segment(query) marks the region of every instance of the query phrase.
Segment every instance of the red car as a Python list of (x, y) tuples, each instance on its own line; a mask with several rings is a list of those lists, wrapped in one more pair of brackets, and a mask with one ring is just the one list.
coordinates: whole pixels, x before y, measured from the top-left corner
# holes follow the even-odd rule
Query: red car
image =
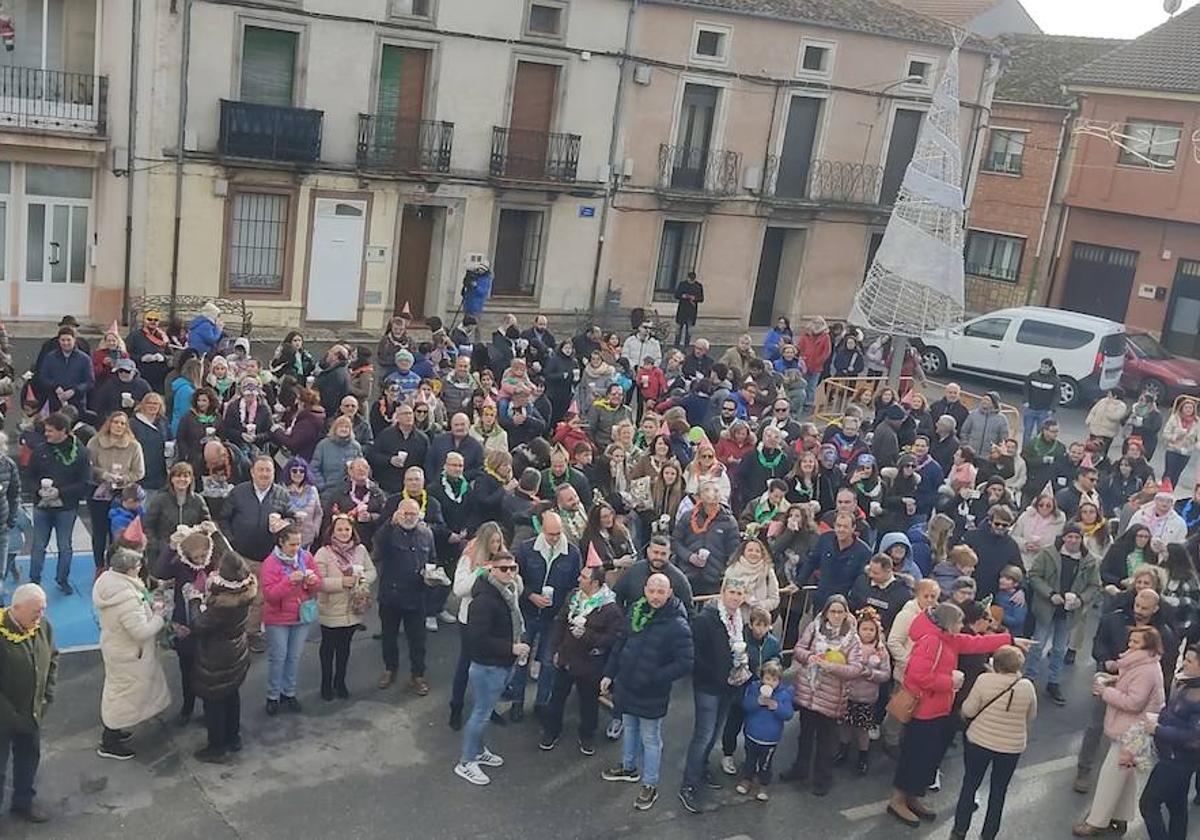
[(1168, 352), (1151, 334), (1130, 332), (1126, 334), (1126, 350), (1124, 371), (1120, 381), (1121, 386), (1131, 395), (1147, 390), (1155, 394), (1158, 404), (1167, 405), (1181, 393), (1200, 394), (1200, 360), (1178, 356)]

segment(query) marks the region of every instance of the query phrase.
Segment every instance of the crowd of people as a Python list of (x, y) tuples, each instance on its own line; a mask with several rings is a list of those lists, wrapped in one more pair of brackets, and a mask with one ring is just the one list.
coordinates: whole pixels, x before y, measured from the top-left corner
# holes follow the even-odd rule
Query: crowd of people
[[(224, 764), (242, 749), (241, 700), (252, 656), (266, 655), (265, 714), (301, 713), (299, 666), (312, 625), (319, 625), (320, 701), (339, 702), (364, 689), (348, 680), (351, 640), (377, 612), (382, 670), (375, 689), (390, 690), (407, 667), (406, 691), (429, 695), (426, 636), (457, 624), (462, 642), (450, 683), (449, 725), (463, 739), (454, 774), (481, 786), (505, 763), (488, 745), (489, 726), (522, 724), (530, 700), (540, 750), (560, 747), (570, 695), (578, 697), (575, 749), (592, 757), (601, 737), (622, 743), (620, 761), (597, 775), (637, 785), (634, 808), (651, 809), (660, 794), (664, 727), (675, 682), (690, 677), (694, 716), (678, 800), (695, 814), (727, 775), (739, 795), (768, 802), (789, 723), (797, 745), (779, 779), (825, 797), (842, 767), (865, 777), (884, 750), (895, 758), (889, 815), (911, 828), (935, 817), (924, 796), (939, 787), (948, 746), (961, 736), (966, 768), (951, 837), (967, 836), (982, 781), (991, 772), (982, 837), (998, 836), (1006, 793), (1042, 697), (1065, 704), (1064, 674), (1098, 626), (1090, 649), (1097, 673), (1074, 787), (1094, 795), (1075, 835), (1123, 833), (1139, 802), (1152, 840), (1182, 839), (1200, 747), (1200, 490), (1178, 501), (1170, 487), (1196, 443), (1195, 404), (1186, 402), (1163, 424), (1149, 395), (1118, 412), (1111, 393), (1091, 411), (1088, 441), (1064, 443), (1043, 386), (1057, 377), (1048, 359), (1029, 379), (1023, 443), (990, 393), (969, 407), (956, 384), (928, 402), (913, 354), (901, 361), (903, 388), (887, 386), (891, 343), (813, 317), (796, 336), (781, 317), (759, 348), (745, 335), (716, 359), (707, 340), (689, 335), (704, 288), (690, 278), (672, 348), (640, 317), (626, 337), (594, 326), (560, 341), (542, 314), (525, 329), (509, 314), (487, 340), (470, 314), (449, 329), (432, 317), (419, 337), (403, 316), (392, 320), (375, 348), (336, 344), (317, 357), (293, 331), (263, 367), (244, 338), (230, 339), (211, 305), (185, 329), (168, 330), (154, 311), (126, 338), (107, 333), (94, 353), (65, 322), (19, 388), (20, 440), (16, 462), (0, 457), (0, 548), (24, 528), (31, 531), (31, 570), (0, 618), (0, 781), (12, 755), (13, 813), (38, 822), (48, 816), (33, 800), (42, 716), (54, 693), (56, 654), (41, 581), (50, 533), (57, 538), (56, 586), (72, 594), (72, 531), (82, 501), (90, 521), (104, 682), (98, 755), (119, 761), (134, 757), (138, 726), (173, 703), (159, 648), (172, 650), (180, 673), (179, 722), (188, 723), (200, 699), (208, 737), (195, 759)], [(810, 415), (825, 377), (853, 386), (843, 414), (819, 425)], [(1161, 481), (1147, 461), (1160, 439), (1173, 456)], [(21, 491), (33, 501), (31, 524), (21, 524)]]

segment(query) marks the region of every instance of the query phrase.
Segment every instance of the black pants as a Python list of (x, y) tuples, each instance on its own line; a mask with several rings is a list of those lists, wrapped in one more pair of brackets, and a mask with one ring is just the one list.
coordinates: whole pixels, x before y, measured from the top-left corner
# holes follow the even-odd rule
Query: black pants
[(465, 645), (466, 625), (460, 623), (460, 648), (453, 679), (450, 706), (452, 710), (462, 711), (469, 679), (469, 673), (470, 659)]
[(994, 840), (998, 834), (1007, 791), (1021, 754), (999, 753), (974, 744), (964, 737), (964, 755), (965, 773), (955, 813), (954, 832), (964, 836), (969, 829), (975, 807), (975, 795), (990, 765), (991, 769), (987, 811), (981, 836), (982, 840)]
[(30, 808), (36, 794), (35, 783), (40, 760), (40, 728), (36, 728), (30, 733), (16, 733), (0, 731), (0, 801), (3, 800), (6, 774), (11, 754), (13, 772), (12, 780), (13, 790), (10, 808), (18, 810)]
[(195, 657), (195, 644), (191, 638), (184, 638), (175, 640), (175, 647), (178, 658), (181, 679), (182, 713), (189, 715), (193, 712), (195, 704), (194, 681)]
[(390, 671), (398, 671), (399, 659), (398, 634), (402, 623), (407, 642), (410, 661), (410, 673), (413, 678), (423, 677), (425, 672), (426, 637), (425, 622), (425, 611), (423, 607), (405, 610), (381, 604), (379, 611), (382, 627), (382, 652), (385, 668)]
[[(724, 756), (731, 757), (736, 753), (738, 739), (743, 727), (745, 715), (739, 696), (730, 706), (722, 734), (722, 752)], [(748, 752), (750, 740), (746, 739)]]
[(332, 688), (345, 689), (348, 664), (352, 639), (357, 628), (353, 625), (344, 627), (329, 627), (322, 625), (319, 652), (321, 671), (321, 684), (323, 692)]
[(811, 767), (814, 787), (828, 789), (832, 783), (834, 760), (839, 743), (837, 722), (833, 719), (813, 710), (801, 707), (799, 711), (800, 728), (796, 764), (806, 776)]
[(111, 504), (109, 500), (99, 500), (88, 498), (87, 503), (91, 524), (91, 534), (95, 565), (98, 570), (104, 567), (106, 551), (110, 536), (110, 522), (108, 514)]
[(580, 740), (589, 741), (594, 738), (598, 724), (599, 706), (599, 677), (576, 677), (561, 667), (554, 670), (554, 682), (551, 696), (543, 722), (545, 734), (551, 739), (558, 738), (561, 733), (566, 702), (574, 686), (578, 699), (580, 716), (578, 733)]
[(955, 716), (948, 715), (927, 720), (914, 719), (906, 725), (900, 743), (900, 755), (894, 775), (893, 787), (911, 797), (924, 796), (957, 730)]
[(687, 323), (677, 323), (675, 337), (675, 345), (682, 348), (686, 348), (690, 342), (690, 340), (693, 324)]
[[(1184, 762), (1175, 760), (1162, 760), (1155, 766), (1148, 779), (1139, 801), (1139, 808), (1145, 822), (1150, 840), (1184, 840), (1187, 834), (1190, 780), (1196, 768)], [(1164, 805), (1168, 811), (1169, 827), (1164, 821), (1162, 811)]]
[(778, 744), (760, 744), (746, 737), (744, 744), (746, 757), (741, 776), (746, 779), (756, 782), (763, 787), (771, 783), (773, 761)]
[(208, 736), (208, 747), (214, 750), (226, 750), (240, 741), (240, 693), (236, 688), (232, 693), (221, 698), (204, 700), (204, 715)]

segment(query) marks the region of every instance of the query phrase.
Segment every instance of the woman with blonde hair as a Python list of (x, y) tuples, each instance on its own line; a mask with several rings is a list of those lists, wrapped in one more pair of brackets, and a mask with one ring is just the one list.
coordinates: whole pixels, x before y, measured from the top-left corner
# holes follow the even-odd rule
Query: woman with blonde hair
[(487, 569), (494, 557), (507, 551), (501, 526), (496, 521), (485, 521), (479, 527), (472, 538), (465, 545), (456, 566), (453, 585), (453, 594), (459, 598), (458, 623), (461, 632), (459, 653), (452, 685), (449, 725), (455, 732), (461, 729), (463, 722), (462, 714), (468, 682), (470, 661), (465, 639), (468, 627), (468, 615), (472, 588), (478, 577), (487, 574)]
[(720, 500), (723, 505), (729, 505), (732, 489), (728, 470), (716, 457), (715, 447), (704, 437), (697, 446), (692, 460), (684, 470), (685, 492), (692, 495), (698, 494), (701, 485), (710, 481), (716, 484), (720, 492)]
[(145, 474), (145, 469), (142, 449), (130, 426), (128, 415), (118, 410), (110, 415), (87, 444), (87, 450), (92, 470), (92, 477), (88, 506), (92, 527), (92, 543), (97, 569), (102, 567), (110, 535), (109, 509), (124, 487), (140, 482)]
[(1016, 520), (1010, 535), (1020, 549), (1023, 562), (1026, 568), (1030, 567), (1035, 557), (1043, 550), (1052, 546), (1066, 525), (1066, 515), (1059, 509), (1054, 494), (1043, 492), (1034, 501)]
[(498, 411), (495, 402), (490, 399), (485, 400), (478, 413), (476, 422), (470, 427), (469, 434), (482, 445), (485, 453), (492, 451), (509, 451), (507, 432), (500, 425), (498, 421)]
[(160, 489), (167, 484), (167, 473), (170, 460), (167, 456), (167, 443), (171, 438), (168, 421), (165, 416), (165, 404), (161, 395), (152, 391), (144, 396), (137, 405), (130, 421), (132, 432), (142, 448), (145, 475), (141, 483), (144, 490), (151, 491)]
[(346, 415), (338, 415), (332, 421), (325, 437), (316, 444), (310, 466), (321, 490), (339, 490), (345, 483), (348, 464), (363, 455), (362, 447), (354, 435), (354, 424), (352, 418)]

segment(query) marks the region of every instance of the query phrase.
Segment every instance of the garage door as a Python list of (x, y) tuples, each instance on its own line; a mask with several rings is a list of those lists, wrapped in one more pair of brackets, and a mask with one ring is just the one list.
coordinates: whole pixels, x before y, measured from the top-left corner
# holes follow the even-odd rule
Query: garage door
[(1084, 243), (1073, 243), (1062, 308), (1105, 318), (1120, 323), (1124, 322), (1135, 275), (1138, 252)]

